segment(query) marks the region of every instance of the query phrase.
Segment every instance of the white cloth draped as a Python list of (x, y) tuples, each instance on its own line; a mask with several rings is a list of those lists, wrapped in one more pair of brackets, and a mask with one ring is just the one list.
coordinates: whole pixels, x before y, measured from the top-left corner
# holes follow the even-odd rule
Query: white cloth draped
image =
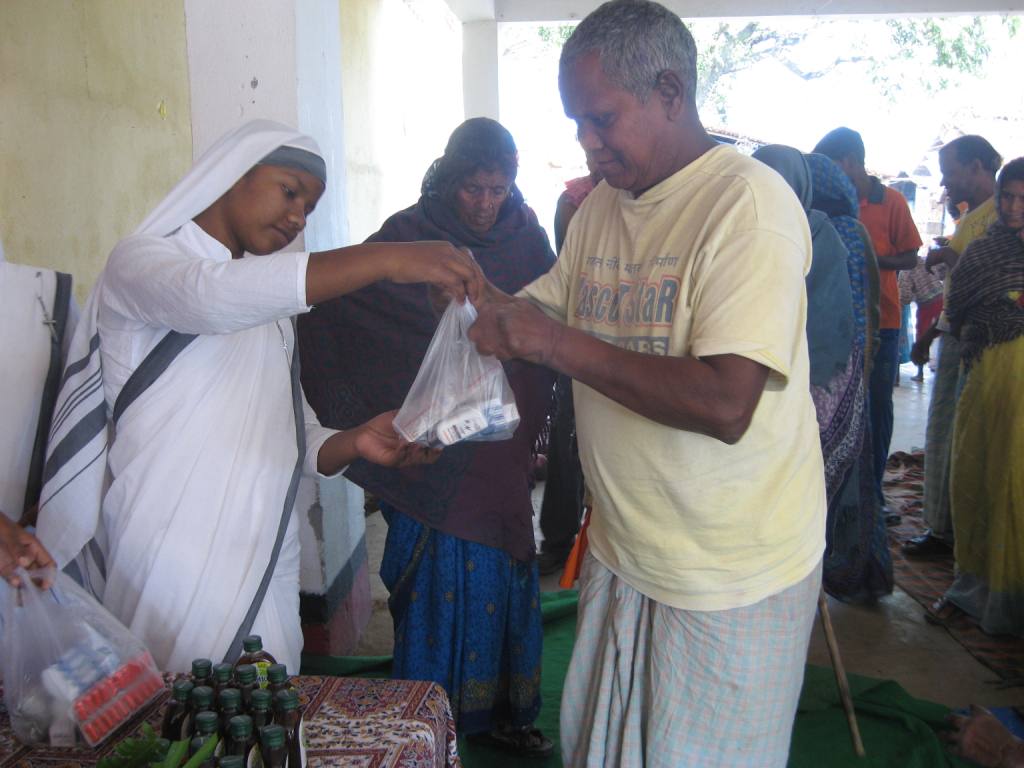
[[(288, 253), (232, 260), (227, 249), (190, 221), (264, 156), (283, 144), (319, 153), (311, 139), (268, 121), (254, 121), (214, 145), (133, 235), (116, 247), (89, 300), (74, 341), (52, 433), (38, 534), (62, 566), (69, 562), (95, 537), (106, 561), (102, 602), (146, 644), (162, 669), (184, 672), (197, 655), (222, 659), (236, 633), (268, 564), (297, 454), (290, 371), (295, 346), (290, 316), (305, 311), (305, 272), (308, 254)], [(271, 653), (297, 672), (302, 642), (298, 613), (298, 540), (295, 519), (291, 519), (268, 592), (253, 627)], [(154, 346), (171, 330), (199, 335), (113, 425), (108, 421), (121, 387)], [(321, 428), (303, 397), (307, 449), (305, 469), (314, 472), (317, 452), (333, 431)], [(99, 409), (105, 417), (102, 430), (75, 429)]]
[[(20, 517), (24, 506), (26, 487), (40, 412), (41, 398), (51, 359), (51, 333), (46, 321), (53, 319), (56, 281), (56, 274), (50, 270), (0, 261), (0, 350), (3, 360), (0, 370), (0, 423), (3, 427), (0, 437), (0, 511), (16, 522)], [(68, 325), (65, 337), (69, 339), (74, 326)], [(69, 324), (73, 322), (73, 316), (69, 316)]]

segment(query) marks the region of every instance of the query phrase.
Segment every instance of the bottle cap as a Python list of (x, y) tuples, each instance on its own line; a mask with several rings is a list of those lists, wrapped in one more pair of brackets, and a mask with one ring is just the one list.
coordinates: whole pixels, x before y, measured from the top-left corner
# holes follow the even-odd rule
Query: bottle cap
[(209, 676), (212, 668), (212, 660), (205, 658), (198, 658), (192, 661), (192, 674), (194, 678), (205, 678)]
[(257, 672), (255, 665), (244, 664), (236, 667), (234, 672), (239, 683), (244, 684), (250, 684), (255, 683)]
[(249, 706), (251, 710), (258, 710), (262, 711), (270, 709), (272, 700), (272, 692), (265, 689), (257, 689), (251, 692)]
[(221, 663), (214, 666), (213, 669), (214, 679), (219, 683), (229, 683), (234, 670), (233, 665), (226, 663)]
[(208, 686), (194, 686), (190, 693), (190, 700), (192, 704), (193, 710), (207, 709), (212, 706), (214, 693), (212, 688)]
[(265, 750), (278, 749), (284, 746), (285, 740), (285, 730), (282, 726), (274, 724), (266, 726), (260, 729), (260, 736), (261, 744)]
[(241, 690), (234, 688), (223, 688), (218, 695), (218, 705), (221, 710), (230, 709), (239, 709), (241, 705)]
[(276, 693), (274, 699), (274, 703), (275, 709), (286, 710), (297, 709), (299, 704), (298, 695), (294, 690), (283, 690)]
[(219, 724), (219, 719), (216, 713), (208, 710), (199, 713), (195, 719), (196, 733), (202, 735), (211, 735), (217, 732)]
[(270, 683), (283, 683), (287, 681), (288, 677), (286, 666), (283, 664), (272, 664), (267, 669), (267, 678)]
[(252, 736), (253, 725), (252, 720), (248, 715), (237, 715), (229, 719), (229, 729), (231, 737), (235, 742), (246, 740)]
[(253, 634), (245, 637), (243, 640), (243, 648), (245, 652), (250, 653), (261, 651), (263, 647), (262, 644), (262, 639), (260, 635)]
[(195, 686), (191, 680), (182, 678), (175, 681), (172, 686), (172, 696), (175, 701), (186, 703), (189, 701), (189, 695)]

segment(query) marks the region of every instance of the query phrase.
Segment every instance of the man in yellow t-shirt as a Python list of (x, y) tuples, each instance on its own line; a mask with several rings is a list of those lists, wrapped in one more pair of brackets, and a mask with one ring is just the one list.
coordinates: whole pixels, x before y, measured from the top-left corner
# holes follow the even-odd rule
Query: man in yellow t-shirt
[[(694, 99), (696, 53), (692, 37), (677, 16), (656, 3), (617, 0), (603, 5), (580, 24), (561, 54), (559, 83), (566, 114), (577, 123), (579, 140), (605, 179), (589, 196), (571, 222), (560, 258), (552, 270), (513, 299), (492, 290), (470, 335), (484, 352), (543, 363), (573, 378), (581, 461), (594, 502), (581, 586), (577, 639), (563, 694), (561, 736), (565, 765), (670, 766), (785, 765), (820, 582), (826, 502), (815, 411), (809, 395), (804, 278), (812, 255), (805, 212), (785, 181), (766, 166), (710, 139), (699, 120)], [(627, 51), (649, 51), (637, 62)]]
[[(925, 477), (923, 499), (923, 517), (930, 527), (926, 533), (908, 540), (903, 546), (904, 553), (912, 557), (929, 557), (949, 553), (953, 543), (953, 529), (949, 487), (953, 425), (956, 411), (960, 362), (959, 342), (950, 332), (944, 311), (913, 346), (911, 355), (914, 362), (921, 365), (928, 361), (930, 348), (934, 340), (940, 337), (939, 358), (930, 398), (925, 444)], [(1003, 162), (999, 154), (982, 136), (966, 135), (950, 141), (939, 151), (939, 164), (948, 199), (955, 204), (966, 203), (967, 207), (947, 245), (930, 251), (926, 260), (929, 269), (943, 263), (948, 268), (943, 294), (948, 295), (951, 279), (948, 275), (970, 242), (984, 234), (997, 219), (994, 195), (996, 173)]]

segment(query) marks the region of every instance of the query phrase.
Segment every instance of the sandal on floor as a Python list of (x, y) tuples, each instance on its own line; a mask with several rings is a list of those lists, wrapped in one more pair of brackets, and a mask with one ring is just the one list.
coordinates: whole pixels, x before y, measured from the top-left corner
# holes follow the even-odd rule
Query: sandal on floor
[(542, 734), (540, 730), (532, 726), (526, 726), (519, 728), (514, 728), (510, 726), (501, 726), (489, 732), (470, 735), (469, 739), (474, 742), (486, 744), (522, 757), (535, 758), (545, 758), (553, 754), (553, 742)]
[(947, 627), (955, 620), (966, 614), (960, 609), (946, 598), (942, 597), (937, 600), (928, 607), (924, 614), (925, 621), (936, 626)]
[(901, 546), (901, 550), (905, 556), (923, 559), (951, 557), (953, 551), (951, 545), (929, 532), (926, 533), (906, 540)]

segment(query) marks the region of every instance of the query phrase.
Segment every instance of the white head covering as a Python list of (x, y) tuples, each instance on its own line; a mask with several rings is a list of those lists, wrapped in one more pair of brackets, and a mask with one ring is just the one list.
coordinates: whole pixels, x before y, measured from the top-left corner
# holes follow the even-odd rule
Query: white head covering
[(322, 157), (319, 147), (314, 139), (285, 125), (268, 120), (260, 119), (248, 122), (223, 136), (204, 152), (190, 170), (153, 211), (146, 217), (133, 234), (152, 234), (163, 236), (170, 234), (210, 206), (234, 185), (239, 179), (268, 154), (283, 146), (301, 149)]
[[(39, 536), (62, 568), (82, 553), (95, 552), (95, 545), (82, 552), (97, 535), (101, 504), (107, 488), (106, 454), (110, 411), (105, 403), (97, 321), (98, 295), (103, 278), (101, 273), (85, 306), (70, 347), (48, 443), (38, 527)], [(252, 120), (225, 135), (209, 148), (132, 235), (168, 236), (214, 203), (257, 163), (279, 147), (289, 146), (323, 157), (314, 139), (284, 125), (268, 120)], [(100, 596), (102, 588), (101, 571), (97, 571), (94, 557), (77, 561), (84, 581)]]

